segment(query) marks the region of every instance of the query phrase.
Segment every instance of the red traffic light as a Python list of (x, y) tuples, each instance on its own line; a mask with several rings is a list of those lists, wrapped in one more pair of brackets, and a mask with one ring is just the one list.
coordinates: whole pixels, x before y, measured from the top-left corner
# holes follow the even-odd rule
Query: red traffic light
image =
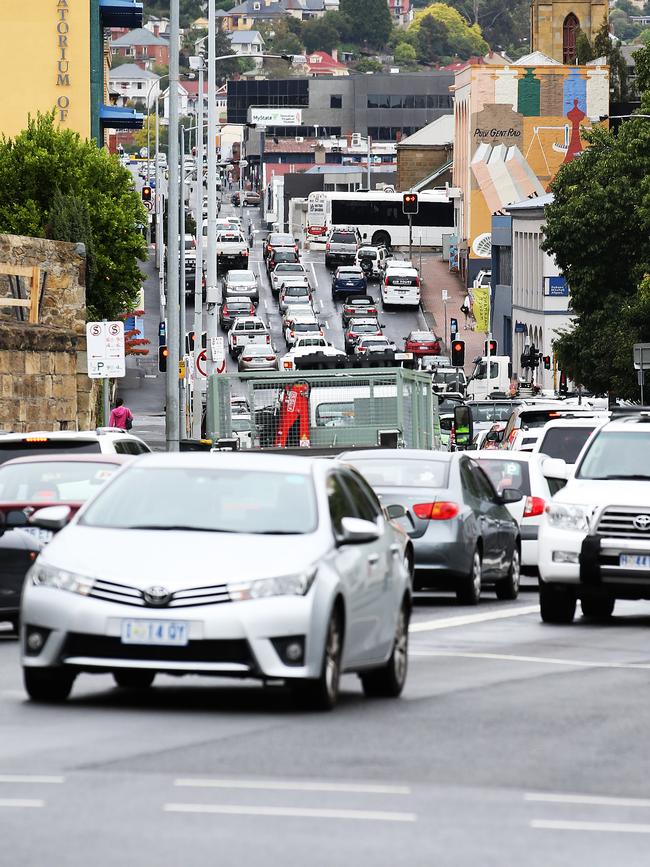
[(484, 355), (496, 355), (498, 347), (497, 341), (494, 339), (486, 340), (484, 344)]
[(147, 185), (142, 187), (141, 195), (143, 202), (151, 202), (152, 198), (152, 188)]
[(418, 193), (403, 193), (403, 214), (417, 214), (419, 202), (418, 201)]
[(166, 372), (167, 368), (167, 361), (169, 354), (169, 348), (165, 345), (160, 345), (158, 352), (158, 366), (160, 372)]
[(455, 367), (460, 367), (464, 366), (465, 356), (465, 342), (461, 340), (454, 340), (451, 345), (451, 364)]

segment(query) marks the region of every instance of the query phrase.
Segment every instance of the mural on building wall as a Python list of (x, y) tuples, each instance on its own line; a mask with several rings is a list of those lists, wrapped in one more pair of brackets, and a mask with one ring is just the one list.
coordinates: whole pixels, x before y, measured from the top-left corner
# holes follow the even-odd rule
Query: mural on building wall
[(609, 78), (607, 67), (571, 67), (558, 65), (480, 69), (472, 80), (470, 129), (471, 201), (471, 227), (470, 248), (474, 257), (482, 257), (471, 241), (490, 231), (490, 217), (514, 202), (544, 194), (561, 165), (572, 159), (584, 149), (582, 133), (609, 112)]

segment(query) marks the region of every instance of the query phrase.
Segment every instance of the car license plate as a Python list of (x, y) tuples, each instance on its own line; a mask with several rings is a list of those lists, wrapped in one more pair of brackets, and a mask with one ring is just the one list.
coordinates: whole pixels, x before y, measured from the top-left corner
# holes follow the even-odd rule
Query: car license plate
[(121, 643), (126, 644), (165, 645), (188, 645), (188, 626), (187, 622), (147, 620), (123, 620), (121, 630)]
[(619, 566), (631, 569), (650, 570), (650, 555), (632, 554), (621, 554), (619, 557)]
[(53, 537), (53, 531), (37, 527), (24, 527), (20, 530), (34, 537), (43, 544), (49, 543)]

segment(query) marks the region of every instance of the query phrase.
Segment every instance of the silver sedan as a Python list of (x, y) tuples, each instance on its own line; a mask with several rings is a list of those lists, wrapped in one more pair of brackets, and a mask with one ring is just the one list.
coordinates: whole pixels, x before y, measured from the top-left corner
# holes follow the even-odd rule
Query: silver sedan
[(278, 358), (272, 347), (266, 344), (248, 343), (238, 358), (238, 368), (239, 372), (243, 372), (255, 370), (278, 370)]
[[(306, 457), (232, 454), (150, 454), (127, 465), (65, 527), (44, 550), (26, 577), (21, 610), (22, 663), (26, 690), (33, 700), (62, 701), (68, 696), (79, 672), (110, 673), (121, 688), (148, 688), (158, 672), (284, 680), (310, 706), (329, 710), (337, 701), (341, 672), (358, 672), (366, 695), (397, 697), (405, 684), (411, 591), (412, 542), (390, 518), (365, 480), (353, 469), (336, 461)], [(66, 523), (67, 506), (42, 509), (34, 523), (53, 529)]]

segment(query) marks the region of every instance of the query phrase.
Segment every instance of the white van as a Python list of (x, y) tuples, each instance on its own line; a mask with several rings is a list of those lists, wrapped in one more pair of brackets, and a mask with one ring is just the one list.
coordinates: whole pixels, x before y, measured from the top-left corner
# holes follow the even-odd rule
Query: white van
[(382, 302), (385, 307), (392, 305), (419, 307), (421, 298), (420, 280), (417, 270), (411, 267), (390, 267), (385, 273), (381, 288)]

